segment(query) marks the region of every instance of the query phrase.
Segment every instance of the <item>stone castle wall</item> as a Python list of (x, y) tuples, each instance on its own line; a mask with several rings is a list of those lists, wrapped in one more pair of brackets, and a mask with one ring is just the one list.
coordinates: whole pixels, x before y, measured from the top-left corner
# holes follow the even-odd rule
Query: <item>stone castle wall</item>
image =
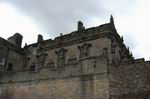
[(109, 86), (109, 82), (107, 78), (107, 74), (103, 74), (99, 75), (90, 75), (71, 77), (54, 79), (38, 80), (22, 82), (14, 83), (8, 83), (1, 86), (1, 93), (0, 98), (2, 98), (4, 96), (8, 96), (11, 97), (6, 99), (92, 99), (97, 99), (101, 98), (104, 99), (108, 99), (109, 95), (109, 90), (108, 92)]
[(150, 77), (149, 79), (150, 71), (150, 62), (148, 61), (138, 62), (137, 63), (135, 59), (135, 63), (126, 65), (121, 65), (117, 67), (111, 67), (110, 70), (110, 94), (114, 97), (121, 99), (124, 97), (127, 97), (124, 99), (149, 99), (150, 91)]
[[(150, 69), (150, 62), (142, 60), (144, 59), (135, 60), (128, 48), (124, 45), (123, 38), (118, 35), (114, 25), (114, 21), (111, 15), (110, 23), (105, 24), (87, 29), (86, 30), (81, 21), (78, 22), (78, 30), (66, 35), (61, 35), (53, 40), (51, 39), (47, 40), (43, 40), (42, 35), (38, 35), (38, 39), (36, 43), (29, 45), (25, 45), (24, 48), (21, 48), (22, 36), (18, 33), (7, 40), (0, 38), (0, 99), (149, 99), (150, 85), (149, 73)], [(13, 43), (9, 42), (13, 39)]]
[[(17, 99), (88, 99), (99, 98), (108, 99), (109, 95), (109, 91), (108, 68), (108, 58), (112, 57), (108, 57), (111, 51), (111, 40), (107, 37), (104, 36), (107, 35), (107, 32), (103, 32), (98, 28), (90, 28), (92, 29), (83, 30), (62, 36), (58, 37), (53, 40), (48, 40), (29, 45), (24, 47), (23, 53), (18, 53), (19, 50), (10, 49), (7, 53), (7, 62), (4, 67), (5, 68), (2, 74), (1, 72), (0, 87), (0, 98)], [(10, 62), (13, 68), (9, 69)]]
[[(94, 40), (86, 42), (86, 45), (87, 44), (91, 44), (91, 47), (87, 57), (81, 57), (80, 54), (80, 49), (77, 47), (84, 45), (85, 43), (75, 44), (71, 46), (66, 46), (62, 48), (67, 49), (65, 64), (62, 68), (57, 67), (57, 56), (56, 52), (60, 50), (61, 48), (54, 49), (43, 51), (47, 54), (46, 61), (44, 60), (45, 62), (40, 61), (41, 59), (38, 62), (37, 57), (37, 55), (41, 54), (44, 52), (37, 53), (38, 45), (37, 47), (33, 47), (31, 46), (27, 48), (28, 51), (33, 53), (28, 53), (26, 57), (31, 58), (29, 63), (26, 67), (20, 68), (22, 67), (21, 63), (19, 66), (21, 67), (15, 67), (13, 68), (17, 68), (15, 72), (7, 72), (2, 74), (1, 77), (1, 97), (10, 96), (11, 98), (9, 99), (64, 99), (93, 99), (93, 97), (98, 98), (102, 98), (107, 99), (109, 95), (109, 90), (108, 92), (109, 84), (107, 72), (107, 61), (108, 63), (106, 56), (103, 49), (107, 47), (107, 48), (110, 47), (109, 39), (105, 38), (101, 38)], [(20, 54), (17, 54), (10, 51), (9, 53), (10, 55), (8, 59), (12, 59), (11, 61), (7, 60), (10, 62), (14, 59), (20, 60), (19, 59)], [(31, 71), (29, 68), (32, 64), (34, 61), (37, 67), (35, 71)], [(77, 60), (72, 62), (68, 60), (73, 58), (76, 58)], [(106, 42), (104, 43), (99, 43), (101, 42)], [(14, 62), (18, 62), (16, 61), (14, 60)], [(15, 57), (12, 56), (14, 55)]]

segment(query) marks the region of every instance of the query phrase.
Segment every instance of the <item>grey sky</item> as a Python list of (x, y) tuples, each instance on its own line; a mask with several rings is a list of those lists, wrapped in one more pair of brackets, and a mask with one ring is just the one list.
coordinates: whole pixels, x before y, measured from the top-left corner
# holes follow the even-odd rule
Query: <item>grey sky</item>
[[(115, 19), (116, 28), (117, 28), (119, 34), (124, 36), (125, 42), (131, 49), (136, 57), (142, 57), (142, 55), (148, 59), (150, 55), (150, 53), (145, 53), (149, 51), (149, 47), (145, 47), (148, 49), (138, 50), (144, 42), (141, 40), (142, 43), (139, 43), (138, 36), (136, 39), (136, 33), (134, 32), (138, 32), (142, 30), (137, 31), (138, 27), (142, 27), (140, 26), (136, 26), (138, 25), (136, 20), (137, 20), (144, 23), (141, 18), (146, 14), (142, 14), (142, 11), (145, 9), (141, 7), (146, 3), (148, 3), (148, 0), (1, 0), (0, 3), (4, 3), (11, 4), (16, 9), (19, 14), (29, 17), (36, 26), (42, 33), (46, 39), (51, 38), (53, 38), (57, 36), (61, 33), (65, 34), (70, 32), (76, 30), (76, 25), (78, 20), (84, 21), (83, 22), (87, 28), (92, 26), (96, 26), (105, 23), (109, 22), (109, 18), (111, 14), (113, 14)], [(30, 39), (24, 37), (24, 42), (28, 42), (29, 40)], [(136, 15), (142, 15), (140, 18)], [(140, 51), (144, 51), (144, 54), (139, 54), (143, 52)], [(139, 9), (143, 9), (141, 12), (137, 12), (141, 10)]]
[(86, 23), (87, 26), (92, 26), (94, 25), (93, 20), (95, 18), (102, 20), (105, 18), (106, 21), (106, 19), (108, 20), (109, 15), (114, 13), (120, 13), (120, 15), (126, 13), (130, 12), (132, 9), (132, 7), (133, 1), (137, 1), (135, 0), (126, 0), (5, 0), (6, 3), (6, 1), (9, 3), (13, 4), (17, 9), (21, 13), (31, 17), (37, 24), (40, 28), (42, 28), (45, 33), (50, 33), (51, 36), (56, 36), (56, 34), (54, 35), (53, 33), (67, 32), (77, 28), (74, 27), (77, 21), (80, 20), (81, 20)]

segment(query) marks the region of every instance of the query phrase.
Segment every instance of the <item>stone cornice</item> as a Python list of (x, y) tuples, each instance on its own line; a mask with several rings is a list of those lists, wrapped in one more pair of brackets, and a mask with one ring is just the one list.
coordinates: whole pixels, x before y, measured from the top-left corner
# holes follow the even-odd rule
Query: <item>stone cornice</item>
[(110, 39), (113, 38), (115, 38), (121, 47), (125, 46), (122, 41), (120, 37), (117, 33), (113, 33), (110, 31), (106, 31), (104, 32), (98, 33), (94, 35), (95, 34), (88, 36), (87, 36), (83, 38), (78, 38), (74, 40), (70, 41), (67, 41), (60, 44), (49, 45), (49, 46), (44, 48), (38, 49), (38, 52), (45, 51), (57, 48), (64, 47), (71, 45), (77, 44), (89, 41), (94, 40), (100, 38), (106, 37)]

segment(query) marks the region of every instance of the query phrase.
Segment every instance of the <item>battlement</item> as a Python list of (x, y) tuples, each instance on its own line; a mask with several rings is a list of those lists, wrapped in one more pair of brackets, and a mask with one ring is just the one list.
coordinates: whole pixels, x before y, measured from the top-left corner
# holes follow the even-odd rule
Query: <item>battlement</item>
[[(65, 45), (69, 44), (67, 43), (72, 44), (82, 42), (84, 42), (86, 40), (91, 40), (99, 37), (99, 36), (103, 37), (104, 35), (111, 36), (109, 35), (114, 35), (114, 34), (120, 39), (120, 36), (118, 35), (114, 25), (111, 23), (107, 23), (96, 27), (93, 27), (85, 29), (85, 27), (82, 29), (78, 29), (80, 30), (74, 31), (72, 32), (64, 35), (62, 34), (58, 37), (57, 37), (54, 39), (42, 40), (42, 42), (39, 42), (25, 46), (26, 48), (31, 46), (35, 46), (33, 47), (40, 45), (41, 43), (41, 46), (39, 47), (43, 48), (39, 50), (45, 50), (50, 48), (54, 48), (57, 47), (55, 48)], [(122, 40), (118, 40), (120, 41)]]

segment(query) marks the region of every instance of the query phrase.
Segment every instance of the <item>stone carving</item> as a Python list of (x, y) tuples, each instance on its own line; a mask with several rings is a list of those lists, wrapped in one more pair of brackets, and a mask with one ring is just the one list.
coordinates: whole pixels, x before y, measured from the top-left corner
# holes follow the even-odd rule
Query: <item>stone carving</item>
[(114, 41), (114, 39), (112, 39), (111, 42), (111, 52), (114, 53), (115, 53), (116, 45)]
[(39, 43), (43, 41), (43, 37), (40, 33), (38, 36), (37, 42)]
[(112, 59), (112, 64), (117, 65), (121, 64), (120, 63), (120, 54), (116, 44), (115, 43), (113, 38), (111, 41), (111, 45)]
[(87, 43), (82, 44), (84, 45), (78, 46), (78, 47), (80, 51), (80, 58), (84, 58), (90, 55), (89, 54), (90, 49), (89, 49), (91, 46), (91, 44)]
[(29, 64), (30, 58), (26, 56), (24, 56), (23, 59), (23, 68), (26, 68)]
[(110, 23), (114, 23), (113, 15), (111, 15), (110, 18)]
[(25, 47), (27, 47), (27, 43), (25, 43)]
[(63, 68), (65, 64), (66, 60), (66, 55), (67, 49), (63, 48), (59, 49), (61, 50), (55, 51), (57, 55), (57, 68)]
[(60, 37), (59, 44), (61, 45), (63, 41), (63, 35), (64, 34), (60, 33)]
[(128, 49), (125, 47), (123, 47), (120, 52), (120, 54), (121, 62), (125, 63), (129, 63), (133, 62), (134, 58), (132, 54), (132, 52), (131, 54), (128, 47)]
[(85, 29), (85, 27), (84, 27), (82, 22), (80, 21), (78, 21), (78, 31)]

